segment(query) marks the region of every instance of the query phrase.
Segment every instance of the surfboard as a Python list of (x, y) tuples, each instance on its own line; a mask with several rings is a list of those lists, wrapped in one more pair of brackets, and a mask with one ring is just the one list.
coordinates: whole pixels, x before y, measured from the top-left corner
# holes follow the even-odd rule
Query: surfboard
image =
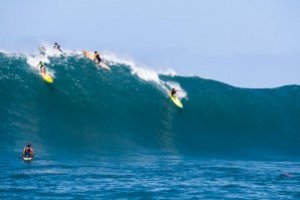
[(83, 53), (83, 55), (91, 60), (94, 60), (95, 58), (95, 54), (84, 50)]
[(22, 157), (24, 161), (31, 161), (33, 158), (34, 157)]
[(170, 98), (177, 107), (182, 108), (183, 108), (183, 106), (181, 102), (178, 98), (179, 97), (173, 96), (169, 93), (169, 96)]
[(111, 70), (109, 66), (105, 63), (103, 61), (97, 64), (99, 65), (103, 68), (107, 70)]
[(40, 73), (40, 74), (47, 83), (53, 83), (53, 79), (50, 75), (46, 73), (47, 74)]
[[(94, 61), (95, 57), (95, 54), (91, 52), (85, 51), (84, 49), (83, 54), (84, 56), (93, 61)], [(107, 64), (102, 61), (103, 62), (98, 63), (98, 65), (107, 70), (110, 70), (110, 68)]]

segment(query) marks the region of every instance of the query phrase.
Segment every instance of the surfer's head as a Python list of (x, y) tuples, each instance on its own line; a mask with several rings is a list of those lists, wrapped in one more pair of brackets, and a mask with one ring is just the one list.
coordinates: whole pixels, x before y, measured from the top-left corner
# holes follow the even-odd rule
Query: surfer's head
[(28, 149), (30, 146), (31, 148), (31, 144), (27, 144)]
[(99, 52), (96, 51), (93, 53), (97, 54)]

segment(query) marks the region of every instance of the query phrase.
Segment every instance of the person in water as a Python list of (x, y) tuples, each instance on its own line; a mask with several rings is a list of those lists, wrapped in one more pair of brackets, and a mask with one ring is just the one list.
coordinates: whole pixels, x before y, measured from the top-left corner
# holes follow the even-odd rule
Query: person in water
[(59, 44), (56, 42), (55, 41), (53, 48), (58, 50), (58, 51), (62, 52), (62, 51)]
[(174, 96), (177, 92), (178, 91), (174, 88), (172, 88), (170, 92), (171, 96)]
[(46, 75), (46, 70), (45, 63), (42, 61), (40, 61), (38, 65), (38, 68), (41, 70), (39, 71), (45, 75)]
[(41, 55), (45, 55), (46, 48), (42, 46), (40, 47), (38, 47), (39, 52)]
[(100, 55), (97, 51), (94, 52), (95, 56), (94, 60), (98, 65), (101, 61), (102, 63), (102, 58), (101, 60)]
[(24, 146), (23, 153), (23, 157), (33, 157), (34, 156), (33, 147), (32, 149), (31, 144), (28, 144), (25, 148)]

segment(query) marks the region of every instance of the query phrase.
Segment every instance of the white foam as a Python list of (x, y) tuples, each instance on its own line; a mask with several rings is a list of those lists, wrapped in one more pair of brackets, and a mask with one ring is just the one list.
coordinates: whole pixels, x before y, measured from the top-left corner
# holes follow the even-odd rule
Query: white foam
[[(61, 55), (72, 56), (82, 56), (82, 51), (76, 50), (71, 50), (63, 48), (61, 48), (62, 50), (62, 52), (58, 51), (58, 50), (53, 48), (53, 45), (50, 44), (46, 42), (42, 42), (40, 46), (37, 48), (40, 50), (41, 48), (43, 52), (43, 56), (39, 51), (37, 52), (36, 52), (32, 55), (26, 55), (27, 61), (27, 63), (33, 68), (31, 69), (38, 70), (39, 72), (39, 68), (37, 67), (39, 62), (42, 61), (49, 64), (50, 62), (49, 58), (52, 57), (60, 57)], [(48, 68), (47, 67), (47, 71), (51, 76), (55, 77), (55, 72), (52, 70)]]
[[(163, 81), (158, 76), (161, 75), (175, 76), (176, 72), (171, 68), (167, 68), (169, 69), (163, 71), (161, 70), (156, 71), (145, 65), (138, 65), (132, 58), (124, 57), (114, 54), (105, 50), (101, 56), (104, 60), (110, 64), (121, 64), (126, 66), (130, 68), (132, 74), (147, 82), (153, 82), (158, 86), (167, 94), (171, 88), (175, 88), (179, 91), (177, 94), (180, 99), (187, 98), (187, 94), (180, 85), (180, 84), (175, 82)], [(27, 63), (35, 70), (39, 73), (38, 62), (42, 61), (49, 64), (50, 62), (49, 57), (60, 57), (62, 54), (68, 56), (76, 56), (83, 57), (82, 50), (69, 50), (64, 48), (62, 49), (63, 53), (59, 52), (56, 48), (55, 50), (52, 45), (46, 42), (42, 42), (40, 47), (44, 47), (44, 55), (42, 55), (38, 52), (36, 52), (32, 55), (26, 54), (25, 55), (27, 59)], [(9, 56), (17, 56), (21, 54), (15, 54), (5, 51), (0, 51), (4, 53)], [(54, 77), (54, 71), (48, 68), (47, 69), (48, 73)]]
[(169, 82), (165, 82), (165, 83), (170, 89), (175, 88), (177, 92), (176, 95), (179, 99), (188, 98), (187, 95), (186, 91), (183, 89), (179, 83), (171, 81), (167, 81)]
[(62, 53), (58, 50), (53, 48), (54, 47), (50, 44), (45, 42), (43, 42), (41, 46), (38, 48), (43, 48), (45, 55), (51, 57), (57, 57), (61, 56)]
[(37, 68), (38, 65), (40, 61), (42, 61), (46, 63), (49, 63), (49, 61), (47, 57), (39, 55), (28, 55), (26, 56), (27, 58), (27, 63), (32, 67)]
[(160, 84), (160, 81), (158, 73), (155, 71), (146, 66), (139, 66), (131, 59), (125, 58), (121, 58), (112, 53), (109, 53), (105, 52), (102, 56), (104, 59), (112, 62), (117, 63), (124, 64), (130, 67), (132, 74), (136, 75), (143, 80), (147, 81), (148, 82), (150, 81)]
[(44, 55), (48, 57), (59, 57), (63, 55), (68, 56), (83, 56), (82, 51), (80, 50), (72, 50), (61, 47), (62, 52), (54, 48), (54, 44), (50, 44), (46, 42), (42, 42), (40, 46), (37, 48), (43, 48)]
[[(26, 55), (27, 61), (27, 62), (31, 67), (34, 70), (38, 72), (40, 71), (38, 67), (39, 62), (42, 61), (45, 63), (50, 63), (49, 59), (48, 58), (48, 57), (40, 55)], [(55, 72), (54, 71), (48, 68), (47, 69), (47, 73), (51, 75), (52, 77), (56, 77), (54, 76)]]
[(6, 57), (10, 57), (11, 59), (11, 57), (16, 58), (21, 58), (23, 55), (19, 53), (13, 53), (9, 51), (4, 50), (0, 50), (1, 53), (5, 54)]
[(10, 54), (12, 53), (6, 50), (0, 49), (0, 52), (4, 54)]
[(168, 69), (163, 71), (161, 70), (157, 72), (162, 75), (172, 76), (172, 77), (177, 75), (176, 71), (175, 70), (171, 68), (166, 68)]
[(105, 52), (102, 56), (105, 60), (115, 63), (124, 64), (130, 67), (132, 74), (136, 75), (143, 80), (144, 80), (148, 82), (153, 82), (160, 86), (166, 94), (167, 93), (173, 88), (174, 88), (178, 90), (177, 95), (179, 99), (186, 98), (187, 98), (187, 92), (181, 87), (179, 83), (173, 82), (167, 82), (160, 80), (159, 75), (160, 74), (164, 75), (175, 76), (176, 74), (175, 70), (174, 70), (170, 68), (165, 71), (155, 71), (146, 66), (137, 65), (132, 59), (124, 58), (119, 57), (114, 54), (109, 52)]

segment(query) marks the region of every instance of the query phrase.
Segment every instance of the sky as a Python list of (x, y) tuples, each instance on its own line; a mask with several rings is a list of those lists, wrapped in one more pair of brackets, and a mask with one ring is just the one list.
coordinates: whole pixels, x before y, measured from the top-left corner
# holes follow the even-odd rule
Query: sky
[(217, 80), (241, 87), (275, 87), (290, 84), (300, 84), (300, 0), (170, 0), (28, 0), (24, 1), (16, 0), (0, 0), (0, 49), (18, 52), (32, 52), (43, 42), (58, 42), (67, 49), (85, 49), (112, 52), (117, 55), (135, 60), (139, 64), (144, 65), (156, 70), (174, 69), (179, 75), (194, 75)]

